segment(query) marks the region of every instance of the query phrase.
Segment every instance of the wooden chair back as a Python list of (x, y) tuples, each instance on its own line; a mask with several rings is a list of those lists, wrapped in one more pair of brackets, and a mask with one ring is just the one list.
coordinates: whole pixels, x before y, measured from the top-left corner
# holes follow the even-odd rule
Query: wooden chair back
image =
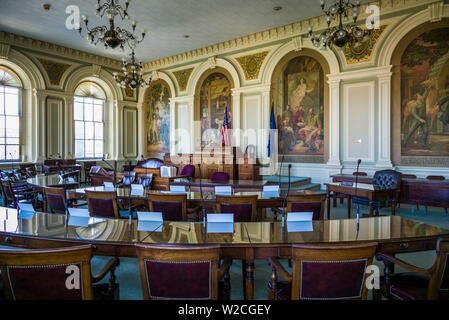
[(449, 239), (440, 238), (437, 242), (436, 252), (437, 254), (436, 262), (432, 268), (433, 270), (429, 283), (428, 292), (428, 300), (437, 300), (441, 298), (439, 294), (444, 293), (446, 299), (449, 298), (449, 292), (448, 294), (449, 286)]
[(120, 215), (117, 198), (117, 195), (115, 191), (108, 192), (104, 191), (95, 191), (85, 190), (86, 197), (88, 204), (90, 215), (95, 217), (110, 218), (120, 218)]
[(54, 213), (56, 213), (65, 214), (66, 210), (66, 195), (64, 189), (65, 188), (44, 187), (43, 191), (45, 203), (45, 210), (48, 207), (49, 212)]
[(153, 178), (153, 174), (149, 173), (150, 174), (143, 174), (141, 173), (137, 175), (138, 181), (138, 183), (143, 185), (145, 189), (150, 189), (151, 187)]
[(234, 213), (234, 222), (255, 222), (257, 219), (257, 201), (258, 197), (257, 195), (251, 196), (226, 196), (216, 195), (216, 213)]
[[(358, 176), (367, 176), (367, 173), (365, 172), (358, 172)], [(357, 176), (357, 172), (353, 172), (353, 176)]]
[(148, 207), (151, 212), (162, 212), (162, 214), (164, 221), (187, 221), (187, 194), (161, 194), (149, 193), (148, 196)]
[(445, 180), (445, 177), (444, 176), (440, 176), (430, 175), (429, 177), (428, 175), (426, 179), (431, 180)]
[(322, 193), (317, 193), (315, 194), (311, 194), (291, 195), (287, 197), (287, 207), (286, 211), (288, 216), (288, 212), (313, 212), (313, 220), (324, 220), (324, 213), (326, 197), (326, 194)]
[(291, 299), (294, 300), (302, 299), (309, 300), (354, 300), (367, 298), (366, 273), (366, 268), (371, 265), (376, 251), (377, 243), (369, 243), (360, 245), (335, 246), (319, 245), (292, 245), (293, 264), (292, 285)]
[(136, 245), (136, 249), (139, 263), (140, 275), (144, 300), (154, 299), (175, 300), (214, 300), (218, 299), (218, 266), (220, 250), (218, 246), (199, 246), (201, 247), (190, 246), (150, 245), (152, 246)]
[(402, 179), (416, 179), (417, 177), (416, 175), (412, 174), (403, 174), (402, 177)]
[(11, 203), (16, 207), (17, 205), (17, 200), (11, 184), (11, 181), (8, 179), (1, 179), (2, 190), (5, 196), (5, 199), (8, 204)]
[(92, 247), (90, 245), (67, 248), (35, 250), (0, 250), (0, 269), (2, 273), (2, 280), (6, 298), (10, 300), (92, 300), (92, 288), (91, 267), (90, 263), (92, 255)]

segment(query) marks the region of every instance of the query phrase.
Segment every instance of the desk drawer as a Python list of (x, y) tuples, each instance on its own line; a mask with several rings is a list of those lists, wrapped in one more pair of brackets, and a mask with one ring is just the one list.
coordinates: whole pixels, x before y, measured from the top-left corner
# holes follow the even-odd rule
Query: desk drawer
[(427, 240), (411, 241), (407, 241), (400, 241), (393, 243), (386, 243), (380, 245), (380, 252), (385, 253), (393, 253), (412, 252), (416, 252), (430, 250), (435, 249), (436, 240)]

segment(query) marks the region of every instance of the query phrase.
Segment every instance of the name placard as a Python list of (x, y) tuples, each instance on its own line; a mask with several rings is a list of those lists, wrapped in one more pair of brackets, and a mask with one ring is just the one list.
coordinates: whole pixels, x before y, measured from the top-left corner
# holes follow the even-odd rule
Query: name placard
[(114, 190), (114, 186), (112, 182), (106, 182), (105, 180), (104, 185), (104, 190), (107, 191), (112, 191)]
[(349, 181), (342, 181), (341, 184), (343, 186), (351, 187), (355, 184), (353, 182)]
[(137, 231), (141, 231), (162, 232), (163, 221), (162, 212), (137, 212), (138, 224)]
[(184, 193), (186, 192), (185, 187), (186, 186), (174, 185), (170, 185), (170, 192), (173, 193)]
[(19, 203), (18, 206), (18, 218), (25, 220), (32, 220), (34, 216), (35, 212), (35, 210), (32, 204), (24, 203)]
[(143, 196), (144, 194), (144, 186), (141, 184), (131, 184), (131, 196)]
[(263, 196), (266, 198), (276, 198), (280, 197), (280, 189), (279, 185), (271, 185), (269, 186), (264, 186), (263, 189)]
[(233, 233), (234, 231), (234, 214), (230, 213), (221, 213), (219, 214), (207, 214), (207, 233)]
[(231, 196), (232, 194), (232, 190), (231, 186), (215, 186), (215, 195)]
[(90, 214), (88, 209), (76, 208), (68, 208), (69, 214), (68, 226), (84, 227), (88, 227), (89, 226)]

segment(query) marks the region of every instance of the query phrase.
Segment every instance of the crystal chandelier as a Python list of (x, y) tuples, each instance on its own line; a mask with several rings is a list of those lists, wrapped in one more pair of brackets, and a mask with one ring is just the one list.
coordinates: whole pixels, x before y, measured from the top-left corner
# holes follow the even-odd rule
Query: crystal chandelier
[[(136, 22), (132, 20), (132, 32), (115, 26), (115, 19), (118, 15), (123, 20), (129, 20), (128, 11), (130, 0), (125, 0), (125, 8), (118, 4), (118, 0), (106, 0), (105, 4), (100, 4), (100, 0), (98, 0), (96, 7), (96, 15), (101, 18), (106, 14), (109, 22), (109, 26), (99, 26), (89, 29), (88, 24), (88, 17), (85, 15), (82, 16), (87, 32), (85, 36), (86, 40), (92, 44), (103, 43), (106, 49), (111, 48), (113, 49), (119, 46), (124, 52), (124, 46), (126, 43), (132, 50), (136, 47), (138, 43), (142, 42), (145, 36), (146, 31), (142, 29), (140, 41), (135, 34)], [(82, 30), (81, 23), (78, 30), (81, 36)]]
[(151, 81), (150, 77), (147, 82), (143, 78), (143, 68), (142, 61), (137, 62), (135, 58), (135, 53), (132, 49), (131, 58), (128, 62), (125, 58), (122, 59), (123, 65), (122, 69), (124, 74), (118, 74), (118, 72), (113, 73), (114, 78), (120, 88), (129, 88), (134, 89), (140, 86), (140, 87), (144, 88), (148, 88)]
[[(374, 18), (371, 22), (372, 29), (363, 30), (356, 25), (359, 14), (360, 6), (360, 1), (358, 0), (354, 3), (350, 0), (338, 0), (325, 11), (325, 1), (321, 0), (321, 7), (326, 16), (325, 18), (328, 26), (326, 30), (323, 31), (319, 37), (312, 34), (312, 26), (308, 26), (309, 36), (314, 46), (318, 48), (321, 44), (323, 50), (334, 45), (341, 50), (347, 43), (354, 43), (354, 47), (356, 48), (360, 46), (361, 42), (365, 42), (369, 40), (373, 29), (374, 29)], [(342, 24), (348, 20), (348, 16), (352, 10), (353, 23), (345, 25)], [(338, 26), (330, 27), (332, 20), (338, 20)]]

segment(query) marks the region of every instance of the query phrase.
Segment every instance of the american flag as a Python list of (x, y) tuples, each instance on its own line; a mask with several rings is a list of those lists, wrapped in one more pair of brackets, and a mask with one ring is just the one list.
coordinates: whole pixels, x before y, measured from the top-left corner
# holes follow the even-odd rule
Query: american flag
[(225, 113), (222, 130), (222, 143), (223, 145), (230, 146), (231, 144), (231, 140), (229, 124), (227, 114), (228, 114), (227, 110), (227, 106), (225, 112)]

